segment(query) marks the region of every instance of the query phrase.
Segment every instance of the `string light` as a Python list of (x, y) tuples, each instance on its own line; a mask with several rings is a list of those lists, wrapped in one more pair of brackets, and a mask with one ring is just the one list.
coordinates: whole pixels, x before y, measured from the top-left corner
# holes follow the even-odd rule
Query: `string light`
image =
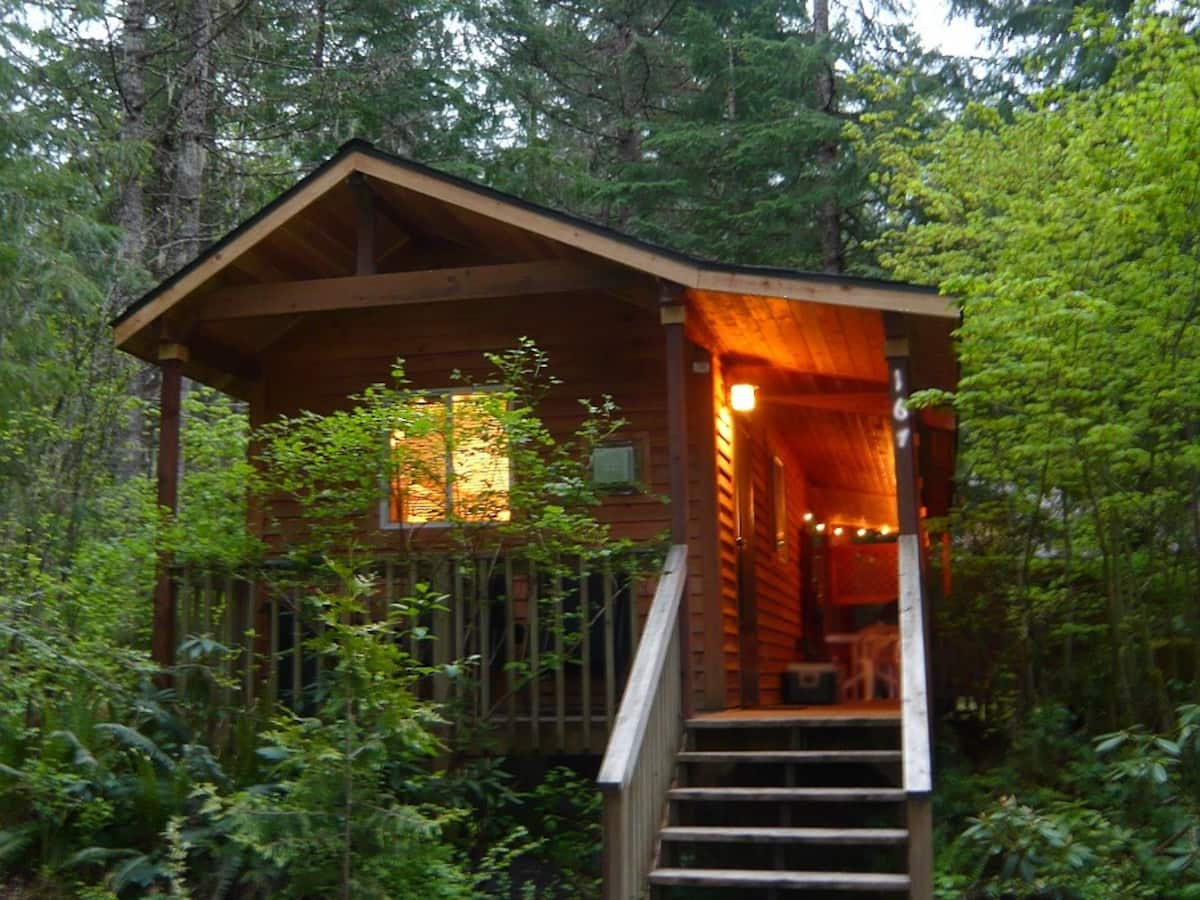
[(820, 532), (824, 532), (826, 528), (826, 524), (822, 522), (816, 525), (816, 531)]
[(860, 528), (856, 531), (857, 536), (861, 538), (867, 536), (867, 528)]
[(834, 536), (840, 536), (844, 533), (844, 529), (840, 526), (839, 526), (834, 529)]
[(811, 522), (813, 520), (814, 516), (812, 512), (806, 512), (803, 516), (803, 521), (807, 522)]
[(882, 536), (886, 536), (890, 533), (891, 529), (888, 525), (884, 525), (880, 527), (879, 532)]

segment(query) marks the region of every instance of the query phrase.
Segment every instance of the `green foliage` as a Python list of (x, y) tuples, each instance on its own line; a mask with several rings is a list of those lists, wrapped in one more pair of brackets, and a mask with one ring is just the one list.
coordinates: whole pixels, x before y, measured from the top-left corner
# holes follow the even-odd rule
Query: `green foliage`
[[(1200, 335), (1196, 318), (1198, 262), (1194, 253), (1197, 167), (1192, 149), (1200, 135), (1195, 99), (1200, 88), (1200, 50), (1172, 19), (1150, 15), (1140, 20), (1110, 81), (1089, 95), (1050, 93), (1009, 121), (978, 107), (919, 149), (898, 145), (884, 155), (895, 215), (921, 224), (894, 233), (881, 245), (885, 261), (900, 278), (934, 281), (961, 299), (965, 316), (958, 335), (963, 377), (952, 400), (962, 424), (963, 504), (958, 527), (964, 565), (1003, 613), (1011, 653), (995, 654), (1013, 666), (1020, 708), (1061, 696), (1095, 723), (1170, 722), (1172, 703), (1192, 698), (1195, 675), (1177, 650), (1200, 635), (1192, 601), (1198, 588), (1195, 507), (1200, 476), (1195, 423), (1200, 417)], [(971, 560), (977, 549), (988, 555), (986, 564)]]
[(162, 540), (178, 564), (229, 570), (256, 558), (262, 550), (246, 528), (247, 507), (253, 479), (253, 468), (248, 455), (249, 427), (245, 411), (232, 400), (210, 388), (196, 385), (189, 392), (182, 404), (183, 422), (180, 450), (184, 461), (180, 490), (178, 518), (169, 527)]
[(1139, 725), (1090, 739), (1071, 726), (1069, 713), (1060, 708), (1037, 709), (1030, 719), (1030, 733), (999, 766), (966, 776), (961, 765), (944, 767), (938, 817), (944, 847), (939, 851), (939, 896), (1010, 897), (1200, 896), (1196, 843), (1200, 819), (1200, 806), (1196, 802), (1200, 763), (1196, 742), (1200, 712), (1190, 704), (1177, 710), (1178, 726), (1169, 733), (1154, 733)]
[(318, 594), (310, 600), (321, 626), (309, 647), (324, 663), (312, 715), (279, 714), (262, 736), (258, 753), (267, 763), (268, 784), (252, 786), (223, 801), (210, 794), (205, 804), (228, 820), (230, 840), (253, 858), (254, 879), (270, 883), (275, 896), (393, 896), (470, 897), (469, 879), (456, 861), (453, 849), (440, 839), (442, 826), (458, 813), (408, 801), (431, 776), (423, 767), (440, 748), (431, 729), (441, 721), (432, 705), (417, 700), (412, 689), (417, 678), (429, 672), (401, 648), (409, 645), (400, 622), (411, 614), (410, 603), (397, 603), (378, 621), (367, 616), (371, 585), (348, 566), (330, 562), (337, 585), (335, 592)]

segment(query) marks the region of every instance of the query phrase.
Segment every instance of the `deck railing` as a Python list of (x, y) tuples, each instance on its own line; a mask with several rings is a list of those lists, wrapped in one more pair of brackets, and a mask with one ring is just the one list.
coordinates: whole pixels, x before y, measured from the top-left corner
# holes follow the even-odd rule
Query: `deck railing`
[(685, 545), (674, 545), (666, 559), (613, 731), (597, 779), (603, 795), (603, 868), (604, 896), (609, 900), (632, 900), (640, 895), (653, 862), (655, 846), (683, 732), (683, 707), (679, 613), (687, 576), (687, 550)]
[(904, 789), (906, 793), (909, 845), (910, 897), (922, 900), (932, 897), (932, 835), (931, 808), (932, 778), (930, 705), (929, 700), (926, 613), (920, 566), (920, 537), (914, 534), (902, 534), (899, 538), (899, 625), (901, 645), (902, 751)]
[[(467, 660), (460, 677), (437, 673), (418, 688), (430, 699), (453, 705), (457, 726), (488, 724), (508, 739), (509, 746), (532, 750), (583, 752), (602, 750), (616, 719), (625, 681), (641, 638), (638, 597), (643, 583), (638, 559), (588, 565), (576, 560), (550, 571), (516, 554), (382, 560), (376, 568), (376, 589), (369, 605), (380, 607), (413, 594), (420, 584), (445, 600), (404, 623), (413, 656), (439, 672), (451, 672), (455, 662)], [(178, 682), (182, 690), (206, 689), (226, 706), (285, 705), (300, 709), (321, 673), (322, 659), (306, 651), (305, 642), (322, 627), (309, 599), (319, 590), (333, 587), (328, 579), (266, 565), (253, 572), (219, 573), (180, 566), (175, 575)]]

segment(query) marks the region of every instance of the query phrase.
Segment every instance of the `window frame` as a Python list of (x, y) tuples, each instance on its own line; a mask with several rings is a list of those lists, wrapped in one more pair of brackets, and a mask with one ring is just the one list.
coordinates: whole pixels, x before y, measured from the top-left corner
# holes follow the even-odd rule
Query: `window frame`
[[(506, 520), (491, 519), (481, 520), (456, 520), (449, 518), (437, 521), (415, 522), (396, 521), (391, 519), (391, 505), (395, 490), (392, 477), (384, 479), (382, 495), (379, 504), (379, 528), (384, 531), (412, 531), (424, 528), (443, 529), (466, 523), (475, 526), (492, 526), (504, 524)], [(420, 396), (430, 398), (437, 397), (443, 401), (449, 421), (453, 420), (453, 396), (474, 394), (493, 393), (506, 390), (506, 385), (490, 384), (486, 385), (467, 385), (416, 390)], [(454, 486), (453, 451), (447, 447), (444, 456), (444, 473), (446, 477), (445, 509), (448, 515), (453, 515), (453, 492)], [(508, 468), (508, 483), (511, 488), (514, 473), (511, 453), (506, 453)], [(389, 429), (383, 440), (390, 441), (395, 429)]]

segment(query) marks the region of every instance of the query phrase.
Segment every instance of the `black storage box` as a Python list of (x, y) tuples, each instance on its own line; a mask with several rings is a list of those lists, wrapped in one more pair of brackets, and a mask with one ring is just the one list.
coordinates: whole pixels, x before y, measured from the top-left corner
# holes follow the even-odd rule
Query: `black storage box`
[(797, 705), (826, 705), (835, 703), (837, 699), (838, 680), (835, 664), (826, 662), (790, 663), (783, 677), (783, 695), (785, 703)]

